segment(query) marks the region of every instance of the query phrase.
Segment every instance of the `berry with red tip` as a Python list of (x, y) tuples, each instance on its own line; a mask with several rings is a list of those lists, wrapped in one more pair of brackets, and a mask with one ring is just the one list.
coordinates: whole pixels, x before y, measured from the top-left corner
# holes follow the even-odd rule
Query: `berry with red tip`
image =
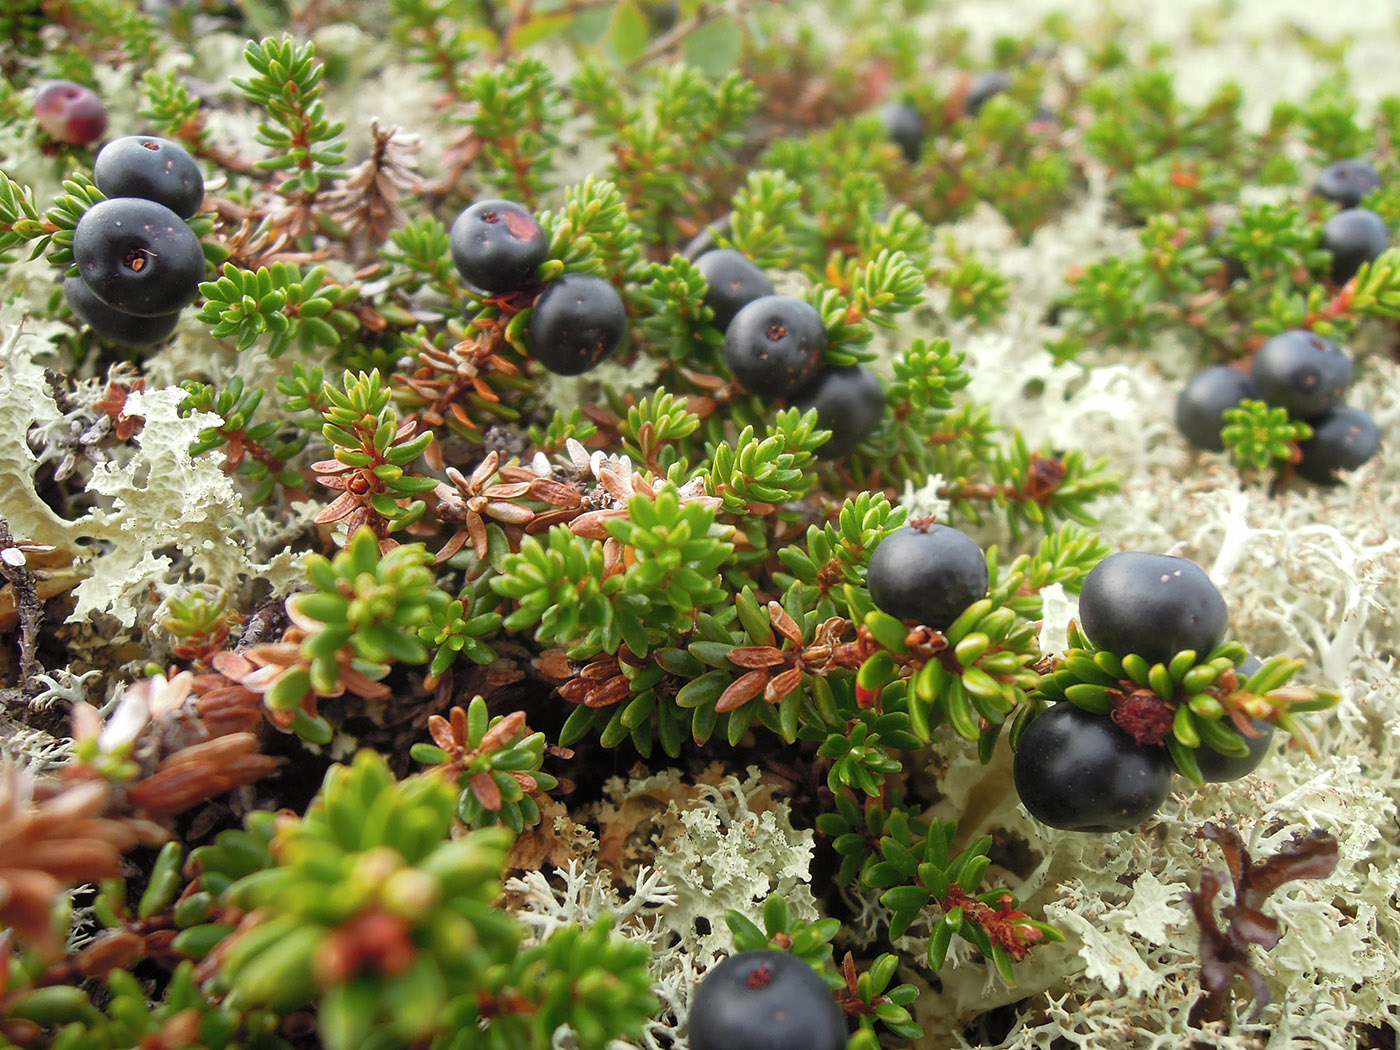
[(707, 287), (704, 302), (713, 311), (715, 327), (725, 331), (736, 314), (753, 300), (774, 294), (774, 284), (765, 272), (740, 251), (720, 248), (705, 252), (696, 261), (695, 266), (706, 279)]
[(1218, 365), (1200, 371), (1190, 379), (1178, 397), (1175, 412), (1176, 425), (1185, 438), (1196, 447), (1213, 451), (1223, 451), (1225, 446), (1221, 434), (1224, 410), (1237, 406), (1244, 399), (1257, 399), (1259, 395), (1256, 385), (1249, 374), (1226, 365)]
[(864, 365), (857, 364), (852, 366), (827, 368), (811, 382), (793, 395), (792, 404), (801, 410), (816, 409), (818, 428), (831, 431), (831, 438), (816, 451), (820, 458), (835, 459), (847, 456), (861, 441), (878, 427), (885, 410), (884, 390), (875, 374)]
[(820, 976), (805, 961), (784, 951), (754, 950), (731, 955), (707, 971), (692, 997), (688, 1021), (688, 1044), (691, 1050), (844, 1050), (849, 1035), (840, 1009)]
[(827, 333), (820, 314), (810, 303), (790, 296), (770, 295), (755, 300), (740, 309), (728, 326), (723, 348), (725, 359), (735, 379), (745, 390), (764, 398), (775, 399), (791, 395), (819, 373), (827, 343)]
[(454, 264), (463, 278), (474, 287), (493, 294), (502, 294), (517, 291), (533, 278), (539, 265), (547, 258), (549, 241), (532, 212), (516, 202), (502, 199), (485, 199), (472, 204), (457, 217), (450, 231), (449, 244)]
[(70, 80), (58, 79), (43, 82), (37, 88), (34, 104), (34, 114), (44, 132), (57, 141), (72, 146), (88, 146), (101, 139), (108, 127), (108, 114), (102, 101), (91, 89)]
[(946, 629), (968, 606), (986, 596), (989, 584), (989, 571), (985, 555), (973, 539), (953, 528), (921, 518), (884, 536), (870, 558), (866, 581), (872, 602), (882, 611), (901, 620), (913, 621), (939, 631)]
[(1321, 170), (1314, 185), (1314, 190), (1319, 196), (1337, 203), (1344, 208), (1354, 208), (1364, 196), (1378, 188), (1380, 183), (1379, 174), (1372, 165), (1362, 159), (1345, 159), (1329, 164)]
[(132, 315), (115, 309), (102, 302), (80, 278), (71, 277), (64, 280), (64, 296), (73, 313), (91, 328), (94, 333), (108, 342), (131, 348), (144, 348), (157, 345), (169, 338), (176, 328), (180, 315), (178, 310), (169, 314), (147, 317)]
[(1370, 460), (1379, 449), (1381, 434), (1375, 420), (1365, 410), (1343, 404), (1312, 423), (1313, 437), (1299, 443), (1301, 458), (1294, 468), (1300, 476), (1319, 485), (1330, 486), (1339, 484), (1338, 472), (1355, 469)]
[(1094, 645), (1120, 656), (1137, 653), (1151, 663), (1168, 662), (1179, 651), (1193, 650), (1202, 658), (1222, 642), (1227, 626), (1227, 609), (1224, 599), (1201, 567), (1184, 558), (1140, 551), (1122, 551), (1101, 560), (1084, 579), (1079, 602), (1079, 625)]
[(204, 195), (204, 181), (198, 166), (191, 155), (178, 143), (155, 136), (126, 136), (107, 143), (98, 154), (94, 166), (94, 183), (108, 198), (127, 197), (141, 198), (163, 204), (182, 219), (189, 218), (198, 210)]
[(198, 238), (175, 212), (157, 202), (136, 198), (115, 198), (98, 202), (81, 216), (73, 234), (72, 250), (81, 278), (100, 300), (119, 311), (144, 317), (155, 317), (178, 311), (194, 299), (205, 273), (205, 258)]
[(1347, 354), (1333, 342), (1307, 329), (1292, 329), (1271, 337), (1256, 352), (1251, 365), (1251, 377), (1262, 399), (1269, 404), (1284, 407), (1292, 417), (1305, 420), (1320, 417), (1340, 404), (1352, 380), (1352, 364)]
[(1013, 780), (1020, 800), (1032, 817), (1051, 827), (1078, 832), (1112, 832), (1130, 829), (1151, 817), (1168, 797), (1173, 766), (1166, 747), (1137, 744), (1131, 735), (1106, 716), (1095, 714), (1067, 701), (1054, 704), (1031, 721), (1019, 739), (1013, 761)]
[(599, 276), (581, 273), (565, 273), (548, 284), (534, 302), (525, 339), (532, 356), (551, 372), (562, 375), (579, 375), (594, 368), (620, 345), (627, 331), (627, 313), (621, 298), (611, 283)]
[(1321, 246), (1333, 255), (1331, 279), (1340, 285), (1351, 279), (1362, 265), (1376, 259), (1389, 245), (1389, 231), (1379, 215), (1372, 210), (1360, 208), (1347, 208), (1333, 215), (1323, 226)]

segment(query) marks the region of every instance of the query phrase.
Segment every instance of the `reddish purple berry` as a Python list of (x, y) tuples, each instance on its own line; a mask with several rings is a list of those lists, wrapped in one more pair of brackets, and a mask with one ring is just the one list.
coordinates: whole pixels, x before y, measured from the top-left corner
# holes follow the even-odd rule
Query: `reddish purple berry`
[(108, 128), (108, 115), (102, 100), (89, 88), (69, 80), (58, 79), (43, 82), (37, 89), (34, 105), (35, 116), (45, 133), (58, 142), (75, 146), (88, 146), (100, 140)]

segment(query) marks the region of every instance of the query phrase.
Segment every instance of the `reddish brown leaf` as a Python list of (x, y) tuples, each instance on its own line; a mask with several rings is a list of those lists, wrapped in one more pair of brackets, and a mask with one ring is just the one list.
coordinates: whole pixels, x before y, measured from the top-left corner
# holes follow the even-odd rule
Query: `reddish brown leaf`
[(490, 774), (484, 772), (471, 775), (470, 787), (474, 795), (484, 808), (493, 812), (498, 812), (502, 805), (502, 796), (498, 786)]
[(740, 707), (762, 693), (769, 679), (767, 670), (759, 669), (748, 672), (730, 684), (720, 696), (716, 703), (716, 712), (724, 713)]
[(731, 649), (727, 655), (728, 659), (737, 666), (749, 669), (760, 669), (778, 666), (787, 662), (787, 655), (772, 646), (738, 646)]

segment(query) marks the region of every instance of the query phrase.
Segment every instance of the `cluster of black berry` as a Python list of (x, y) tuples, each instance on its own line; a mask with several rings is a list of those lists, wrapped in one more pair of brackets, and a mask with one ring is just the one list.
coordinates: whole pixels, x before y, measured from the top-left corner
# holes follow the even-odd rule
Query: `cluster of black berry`
[(521, 204), (506, 199), (487, 199), (474, 202), (457, 217), (450, 231), (450, 251), (458, 272), (474, 290), (489, 295), (534, 294), (525, 340), (531, 356), (552, 373), (573, 376), (592, 370), (620, 346), (626, 335), (628, 319), (624, 303), (614, 286), (602, 276), (568, 271), (540, 287), (536, 271), (548, 257), (549, 241), (535, 216)]
[(1379, 187), (1379, 177), (1374, 167), (1359, 158), (1333, 162), (1322, 170), (1314, 185), (1315, 194), (1341, 205), (1341, 210), (1327, 220), (1322, 229), (1322, 247), (1331, 253), (1333, 258), (1331, 277), (1338, 285), (1347, 282), (1362, 265), (1377, 258), (1389, 246), (1389, 233), (1383, 220), (1375, 211), (1357, 206), (1362, 198)]
[(1350, 358), (1339, 346), (1311, 331), (1296, 328), (1270, 338), (1255, 352), (1248, 372), (1224, 364), (1208, 368), (1191, 377), (1176, 403), (1176, 424), (1191, 444), (1218, 452), (1225, 447), (1222, 436), (1223, 412), (1251, 398), (1284, 408), (1291, 417), (1308, 422), (1314, 434), (1299, 445), (1301, 457), (1293, 469), (1305, 479), (1324, 486), (1338, 483), (1337, 471), (1353, 469), (1368, 461), (1379, 448), (1380, 431), (1370, 414), (1342, 401), (1354, 375)]
[(832, 433), (817, 454), (831, 460), (846, 456), (879, 425), (885, 406), (883, 386), (867, 366), (826, 367), (823, 356), (829, 341), (820, 313), (810, 303), (794, 297), (774, 294), (774, 284), (762, 270), (738, 250), (716, 247), (709, 227), (698, 236), (706, 241), (686, 248), (707, 283), (705, 302), (713, 313), (716, 326), (725, 332), (723, 354), (734, 379), (747, 391), (769, 400), (783, 399), (804, 411), (816, 409), (818, 427)]
[[(1069, 699), (1060, 699), (1032, 720), (1018, 740), (1012, 773), (1021, 802), (1035, 819), (1054, 828), (1087, 832), (1119, 831), (1134, 827), (1154, 814), (1168, 796), (1175, 763), (1165, 739), (1172, 734), (1177, 703), (1164, 701), (1159, 688), (1170, 664), (1196, 665), (1195, 654), (1208, 655), (1222, 643), (1228, 623), (1225, 601), (1203, 570), (1184, 558), (1130, 550), (1106, 557), (1086, 576), (1080, 599), (1079, 630), (1099, 651), (1091, 677), (1109, 666), (1117, 700), (1109, 713), (1097, 713)], [(1248, 753), (1224, 754), (1207, 741), (1193, 752), (1203, 780), (1220, 782), (1242, 778), (1262, 761), (1272, 740), (1273, 728), (1267, 721), (1251, 720), (1248, 733), (1241, 733)], [(1250, 658), (1237, 669), (1246, 676), (1261, 666)], [(1129, 672), (1144, 680), (1132, 681)]]
[(83, 213), (74, 230), (72, 249), (79, 276), (66, 279), (63, 292), (72, 311), (101, 337), (119, 345), (136, 348), (154, 346), (172, 335), (182, 309), (194, 300), (205, 273), (205, 259), (200, 240), (184, 221), (196, 213), (204, 197), (204, 181), (195, 160), (179, 144), (154, 136), (128, 136), (111, 141), (98, 153), (92, 179), (105, 198)]

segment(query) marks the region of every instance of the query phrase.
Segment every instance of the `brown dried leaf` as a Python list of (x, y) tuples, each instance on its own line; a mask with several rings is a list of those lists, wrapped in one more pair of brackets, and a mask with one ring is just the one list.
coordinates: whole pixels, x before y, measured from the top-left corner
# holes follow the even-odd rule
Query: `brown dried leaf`
[(736, 709), (761, 694), (769, 680), (768, 670), (759, 669), (748, 672), (730, 684), (720, 696), (716, 703), (716, 712), (723, 713)]

